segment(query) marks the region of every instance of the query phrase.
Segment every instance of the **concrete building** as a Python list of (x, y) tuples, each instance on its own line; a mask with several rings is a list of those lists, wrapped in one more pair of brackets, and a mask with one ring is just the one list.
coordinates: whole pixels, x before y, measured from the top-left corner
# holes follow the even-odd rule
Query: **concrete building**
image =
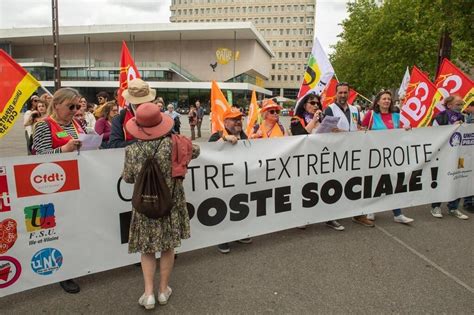
[(273, 49), (275, 56), (272, 60), (270, 75), (270, 80), (265, 83), (265, 87), (273, 91), (273, 94), (295, 99), (302, 80), (305, 68), (312, 46), (314, 35), (316, 0), (275, 0), (271, 1), (263, 0), (172, 0), (170, 21), (178, 23), (203, 22), (220, 22), (251, 21), (262, 34), (267, 42)]
[[(185, 107), (199, 99), (204, 105), (209, 101), (211, 81), (216, 80), (225, 94), (237, 105), (248, 105), (251, 93), (254, 89), (261, 95), (271, 96), (271, 91), (264, 89), (263, 82), (269, 79), (273, 52), (262, 36), (250, 22), (233, 23), (153, 24), (78, 26), (60, 28), (61, 85), (77, 88), (94, 103), (97, 91), (105, 90), (112, 94), (118, 86), (119, 67), (122, 41), (126, 41), (143, 79), (149, 82), (151, 86), (157, 89), (157, 95), (162, 96), (166, 102), (173, 102), (181, 107)], [(53, 88), (53, 49), (51, 28), (32, 28), (0, 30), (0, 47), (10, 53), (12, 57), (31, 73), (47, 88)], [(240, 51), (238, 58), (231, 58), (227, 52), (236, 50)]]

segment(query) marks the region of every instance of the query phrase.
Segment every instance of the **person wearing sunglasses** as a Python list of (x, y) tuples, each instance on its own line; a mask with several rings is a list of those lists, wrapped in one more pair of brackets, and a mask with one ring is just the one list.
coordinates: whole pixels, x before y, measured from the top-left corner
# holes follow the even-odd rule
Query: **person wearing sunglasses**
[(80, 96), (77, 90), (70, 88), (61, 88), (54, 93), (51, 108), (51, 114), (36, 125), (33, 137), (32, 154), (51, 154), (76, 151), (80, 148), (81, 143), (78, 139), (78, 135), (85, 132), (78, 122), (73, 119), (76, 112), (80, 110), (81, 106), (79, 103)]
[[(292, 135), (299, 135), (310, 134), (314, 133), (316, 129), (319, 125), (322, 120), (323, 115), (321, 109), (321, 103), (320, 96), (313, 93), (309, 93), (301, 99), (296, 109), (295, 116), (292, 117), (290, 121), (290, 131)], [(331, 220), (326, 222), (327, 226), (337, 231), (342, 231), (346, 228), (336, 220)], [(301, 226), (300, 229), (306, 228), (306, 226)]]
[(295, 115), (290, 120), (290, 131), (292, 135), (296, 135), (309, 134), (314, 133), (320, 122), (322, 117), (320, 96), (312, 93), (309, 93), (300, 100), (296, 108)]
[[(75, 121), (73, 117), (81, 107), (79, 103), (80, 99), (80, 95), (77, 90), (70, 88), (60, 88), (54, 93), (50, 110), (51, 114), (41, 121), (36, 124), (33, 135), (32, 154), (54, 154), (77, 151), (80, 147), (81, 143), (78, 139), (80, 133), (85, 133), (78, 122)], [(59, 282), (61, 287), (68, 293), (76, 293), (80, 292), (80, 286), (72, 279)]]
[(270, 138), (288, 136), (287, 132), (278, 119), (282, 108), (272, 99), (265, 99), (262, 103), (262, 109), (259, 111), (263, 119), (260, 124), (255, 124), (253, 128), (252, 132), (249, 137), (250, 139), (263, 138)]

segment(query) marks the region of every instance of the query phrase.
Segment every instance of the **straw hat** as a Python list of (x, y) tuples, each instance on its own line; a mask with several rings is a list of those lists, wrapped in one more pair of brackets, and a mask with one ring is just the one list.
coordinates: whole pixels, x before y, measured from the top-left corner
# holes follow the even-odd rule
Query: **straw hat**
[(126, 99), (125, 100), (132, 104), (140, 104), (153, 101), (156, 96), (156, 90), (150, 88), (148, 84), (144, 81), (138, 78), (136, 78), (128, 83), (128, 88), (122, 92), (122, 96)]
[(141, 140), (151, 140), (159, 138), (169, 133), (173, 127), (174, 123), (173, 119), (170, 116), (162, 114), (160, 109), (155, 103), (144, 103), (139, 106), (134, 117), (128, 121), (125, 127), (128, 133), (129, 133), (134, 137)]

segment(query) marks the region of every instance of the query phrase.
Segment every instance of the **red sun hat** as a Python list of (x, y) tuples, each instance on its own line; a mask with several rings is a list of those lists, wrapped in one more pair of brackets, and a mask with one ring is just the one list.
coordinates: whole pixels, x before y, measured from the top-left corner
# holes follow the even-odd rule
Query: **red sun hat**
[(141, 140), (151, 140), (156, 139), (168, 134), (174, 126), (174, 121), (170, 116), (162, 114), (160, 108), (155, 103), (144, 103), (137, 108), (135, 117), (134, 117), (128, 121), (125, 127), (126, 131), (130, 133), (134, 137)]

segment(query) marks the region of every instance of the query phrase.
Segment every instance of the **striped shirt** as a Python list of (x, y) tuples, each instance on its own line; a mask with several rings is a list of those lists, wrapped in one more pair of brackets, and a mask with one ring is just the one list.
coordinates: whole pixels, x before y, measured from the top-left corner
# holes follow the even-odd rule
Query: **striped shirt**
[[(53, 149), (52, 144), (53, 144), (51, 131), (48, 124), (42, 120), (35, 125), (35, 129), (33, 135), (33, 142), (32, 149), (35, 150), (37, 155), (46, 154), (53, 154), (62, 153), (61, 147)], [(79, 139), (74, 126), (72, 122), (67, 125), (60, 125), (67, 133), (75, 139)]]

